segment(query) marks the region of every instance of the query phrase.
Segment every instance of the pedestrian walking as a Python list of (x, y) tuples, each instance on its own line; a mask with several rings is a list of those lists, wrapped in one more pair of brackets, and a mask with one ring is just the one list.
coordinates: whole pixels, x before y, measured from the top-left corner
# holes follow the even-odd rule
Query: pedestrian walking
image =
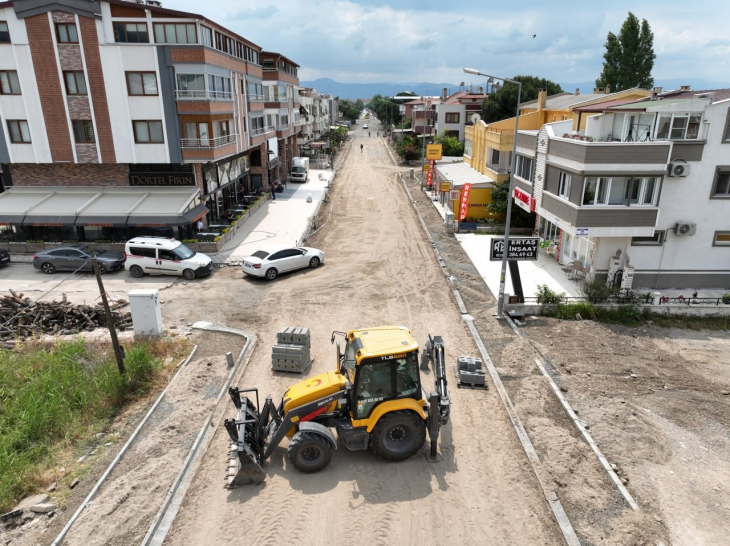
[(275, 184), (272, 182), (270, 189), (271, 189), (271, 195), (273, 200), (276, 200), (275, 191)]
[(361, 150), (361, 154), (363, 151), (363, 144), (361, 144), (360, 148)]
[(370, 131), (369, 133), (368, 131), (368, 137), (372, 136), (371, 135)]
[(196, 224), (197, 232), (200, 233), (203, 231), (204, 227), (202, 220), (203, 219), (199, 219)]

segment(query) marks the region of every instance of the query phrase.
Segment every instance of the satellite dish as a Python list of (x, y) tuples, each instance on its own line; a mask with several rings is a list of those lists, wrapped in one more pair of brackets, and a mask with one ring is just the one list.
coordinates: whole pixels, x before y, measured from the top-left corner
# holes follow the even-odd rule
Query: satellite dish
[(481, 120), (481, 116), (477, 113), (473, 113), (471, 117), (471, 122), (474, 124)]

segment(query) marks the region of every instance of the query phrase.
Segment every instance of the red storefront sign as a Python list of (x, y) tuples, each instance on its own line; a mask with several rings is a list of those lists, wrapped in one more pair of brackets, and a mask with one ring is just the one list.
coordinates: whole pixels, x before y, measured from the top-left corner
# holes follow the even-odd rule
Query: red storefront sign
[(531, 195), (524, 191), (519, 188), (514, 188), (514, 194), (515, 201), (518, 206), (524, 210), (528, 212), (535, 212), (535, 199)]
[(465, 183), (462, 188), (460, 201), (459, 222), (465, 219), (467, 215), (468, 207), (468, 201), (471, 188), (471, 183)]

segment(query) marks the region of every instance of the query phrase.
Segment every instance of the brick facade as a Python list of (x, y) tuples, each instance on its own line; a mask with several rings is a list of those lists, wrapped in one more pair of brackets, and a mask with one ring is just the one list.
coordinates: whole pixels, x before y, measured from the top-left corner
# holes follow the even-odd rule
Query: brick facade
[(78, 163), (98, 163), (97, 149), (95, 144), (75, 144), (77, 156)]
[(75, 23), (75, 18), (74, 14), (61, 11), (52, 11), (52, 19), (54, 23)]
[(12, 164), (10, 168), (14, 186), (129, 186), (129, 168), (127, 164), (88, 164)]
[(92, 120), (90, 106), (88, 97), (84, 96), (68, 96), (67, 101), (70, 120)]
[(72, 44), (58, 44), (58, 50), (60, 63), (62, 71), (83, 71), (83, 64), (81, 54), (80, 46)]
[(48, 17), (46, 13), (26, 18), (25, 21), (31, 55), (38, 87), (38, 91), (53, 161), (64, 161), (73, 162), (74, 159), (61, 86), (61, 76), (58, 72), (54, 51), (54, 46)]
[(102, 163), (114, 163), (116, 159), (104, 78), (102, 70), (97, 32), (96, 21), (87, 17), (79, 16), (79, 30), (83, 44), (83, 52), (86, 63), (88, 74), (89, 87), (88, 91), (93, 103), (97, 133), (96, 137), (101, 156)]

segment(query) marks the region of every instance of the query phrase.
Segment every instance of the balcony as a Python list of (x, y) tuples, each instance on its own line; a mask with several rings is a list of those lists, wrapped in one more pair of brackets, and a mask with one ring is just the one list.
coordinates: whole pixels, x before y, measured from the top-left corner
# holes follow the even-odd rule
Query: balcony
[(290, 127), (291, 126), (287, 123), (288, 124), (279, 124), (276, 126), (276, 130), (279, 131), (285, 131), (289, 129)]
[(211, 91), (205, 90), (178, 90), (175, 92), (177, 101), (232, 101), (235, 96), (232, 92)]
[(261, 103), (265, 102), (265, 98), (264, 95), (260, 95), (251, 94), (247, 95), (248, 99), (248, 102), (253, 103)]
[(662, 175), (666, 173), (667, 165), (670, 160), (671, 143), (666, 141), (646, 142), (599, 142), (584, 140), (571, 136), (565, 136), (550, 139), (548, 151), (548, 164), (568, 161), (586, 173), (594, 173), (609, 174), (615, 172), (641, 173)]
[(262, 135), (265, 133), (265, 128), (254, 128), (250, 130), (250, 134), (252, 138), (255, 137)]
[(233, 134), (214, 138), (204, 138), (200, 139), (186, 138), (181, 139), (181, 148), (186, 149), (213, 149), (222, 147), (231, 144), (235, 144), (237, 141), (237, 135)]

